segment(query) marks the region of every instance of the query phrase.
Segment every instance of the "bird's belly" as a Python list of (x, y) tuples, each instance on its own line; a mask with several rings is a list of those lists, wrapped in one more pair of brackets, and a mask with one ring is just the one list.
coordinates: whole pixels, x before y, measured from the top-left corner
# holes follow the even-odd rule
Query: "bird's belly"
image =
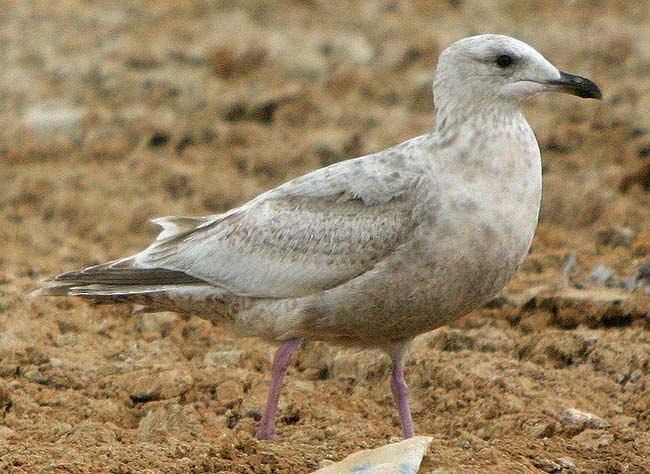
[(539, 189), (530, 189), (523, 201), (506, 200), (501, 202), (478, 199), (468, 201), (468, 192), (463, 193), (463, 200), (449, 201), (451, 206), (476, 205), (475, 209), (441, 209), (430, 223), (424, 222), (409, 241), (374, 269), (358, 278), (309, 300), (304, 315), (304, 336), (364, 346), (383, 346), (442, 326), (483, 304), (510, 280), (527, 254), (536, 226), (539, 207)]

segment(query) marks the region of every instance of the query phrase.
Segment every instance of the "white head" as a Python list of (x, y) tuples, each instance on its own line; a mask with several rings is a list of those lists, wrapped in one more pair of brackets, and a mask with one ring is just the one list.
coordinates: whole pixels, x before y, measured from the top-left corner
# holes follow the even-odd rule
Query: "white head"
[(540, 93), (558, 91), (588, 98), (601, 98), (600, 90), (592, 81), (560, 71), (529, 45), (508, 36), (485, 34), (466, 38), (454, 43), (442, 52), (439, 58), (434, 85), (434, 101), (438, 111), (452, 108), (457, 112), (463, 109), (470, 109), (474, 112), (481, 108), (503, 107), (517, 109), (522, 101)]

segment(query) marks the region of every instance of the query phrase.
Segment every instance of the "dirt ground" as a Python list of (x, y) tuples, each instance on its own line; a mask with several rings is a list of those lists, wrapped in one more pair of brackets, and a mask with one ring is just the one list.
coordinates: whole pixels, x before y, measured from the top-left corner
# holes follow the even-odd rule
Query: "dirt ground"
[(167, 215), (201, 215), (222, 212), (285, 180), (339, 160), (373, 152), (431, 129), (433, 117), (430, 87), (438, 53), (452, 41), (480, 32), (506, 33), (530, 43), (562, 69), (594, 79), (606, 97), (601, 103), (565, 96), (544, 97), (527, 106), (526, 114), (537, 134), (544, 161), (544, 199), (539, 228), (530, 254), (515, 280), (486, 307), (415, 341), (406, 366), (417, 433), (434, 436), (421, 473), (650, 473), (650, 3), (646, 1), (355, 1), (124, 1), (44, 0), (0, 3), (0, 472), (145, 473), (217, 472), (256, 473), (309, 472), (360, 449), (379, 446), (398, 438), (399, 429), (388, 382), (389, 364), (387, 356), (309, 343), (295, 355), (281, 400), (278, 443), (258, 441), (253, 435), (268, 388), (273, 347), (253, 339), (240, 339), (198, 318), (182, 319), (171, 313), (131, 315), (128, 307), (92, 307), (73, 299), (32, 299), (28, 296), (46, 276), (116, 258), (142, 249), (157, 232), (147, 219)]

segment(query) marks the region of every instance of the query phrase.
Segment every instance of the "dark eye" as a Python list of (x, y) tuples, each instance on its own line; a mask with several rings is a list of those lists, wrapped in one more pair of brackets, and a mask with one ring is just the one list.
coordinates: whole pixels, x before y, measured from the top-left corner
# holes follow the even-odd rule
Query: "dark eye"
[(512, 65), (514, 61), (513, 57), (507, 54), (501, 54), (503, 55), (499, 55), (496, 59), (496, 64), (501, 68), (506, 68)]

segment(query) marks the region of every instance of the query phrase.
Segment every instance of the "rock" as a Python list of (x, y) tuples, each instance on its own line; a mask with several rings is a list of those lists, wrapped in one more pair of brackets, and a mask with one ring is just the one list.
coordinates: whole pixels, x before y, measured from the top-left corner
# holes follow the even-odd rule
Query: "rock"
[(378, 448), (356, 452), (339, 462), (325, 466), (318, 470), (313, 474), (329, 474), (361, 472), (368, 474), (386, 474), (417, 473), (423, 458), (433, 438), (421, 436), (418, 436), (395, 443), (392, 443)]
[(614, 435), (602, 430), (588, 429), (573, 437), (573, 439), (588, 449), (595, 450), (608, 447), (614, 440)]
[(47, 134), (64, 130), (69, 130), (79, 126), (87, 114), (87, 109), (73, 106), (63, 103), (44, 103), (32, 106), (25, 111), (23, 115), (23, 122), (29, 128), (40, 134)]
[(591, 274), (589, 278), (590, 283), (594, 285), (599, 285), (606, 284), (613, 277), (615, 273), (614, 269), (605, 265), (599, 264), (594, 269)]
[(561, 424), (569, 431), (575, 433), (579, 433), (586, 429), (605, 429), (609, 424), (603, 419), (594, 414), (588, 412), (584, 412), (573, 408), (569, 408), (562, 412), (560, 419)]
[(226, 367), (239, 365), (243, 359), (245, 359), (248, 353), (243, 350), (232, 349), (234, 350), (211, 352), (206, 353), (203, 360), (204, 365), (208, 367)]
[(563, 458), (558, 458), (556, 461), (557, 463), (562, 469), (567, 470), (571, 470), (576, 469), (576, 466), (572, 458), (568, 457), (561, 457)]
[(558, 473), (562, 470), (561, 466), (557, 463), (549, 459), (541, 459), (539, 460), (535, 460), (534, 463), (535, 466), (545, 472), (550, 473)]
[(62, 360), (55, 358), (50, 358), (49, 360), (49, 364), (54, 368), (59, 369), (64, 368), (65, 364)]
[(135, 382), (130, 391), (130, 397), (133, 402), (137, 403), (141, 403), (158, 400), (163, 400), (179, 396), (188, 391), (193, 383), (193, 379), (190, 374), (184, 371), (175, 369), (157, 374), (144, 376)]

